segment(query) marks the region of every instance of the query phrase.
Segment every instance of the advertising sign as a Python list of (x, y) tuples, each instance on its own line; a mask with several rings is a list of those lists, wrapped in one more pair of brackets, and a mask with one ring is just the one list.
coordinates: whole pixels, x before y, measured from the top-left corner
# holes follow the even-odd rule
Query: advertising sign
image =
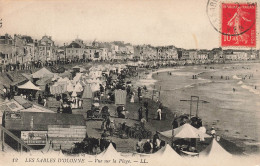
[(21, 138), (26, 144), (31, 145), (45, 145), (47, 136), (47, 131), (21, 131)]

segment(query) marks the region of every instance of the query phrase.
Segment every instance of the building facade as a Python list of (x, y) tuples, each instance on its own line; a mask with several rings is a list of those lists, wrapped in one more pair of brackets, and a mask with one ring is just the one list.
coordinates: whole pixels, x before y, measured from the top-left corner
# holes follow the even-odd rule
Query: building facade
[(54, 44), (54, 42), (51, 37), (52, 36), (45, 36), (47, 35), (43, 36), (41, 40), (38, 41), (38, 53), (37, 60), (41, 60), (42, 62), (49, 61), (56, 61), (57, 59), (56, 52), (56, 48)]
[(12, 62), (11, 60), (13, 55), (13, 40), (11, 36), (7, 34), (6, 34), (2, 36), (0, 36), (0, 64), (6, 65)]

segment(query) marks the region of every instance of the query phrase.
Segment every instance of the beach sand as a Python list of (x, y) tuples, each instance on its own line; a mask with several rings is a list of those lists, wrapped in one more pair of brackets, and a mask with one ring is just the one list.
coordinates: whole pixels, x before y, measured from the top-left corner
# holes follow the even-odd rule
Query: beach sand
[[(254, 89), (255, 85), (259, 86), (260, 78), (260, 74), (257, 70), (260, 66), (260, 64), (225, 64), (221, 65), (209, 65), (215, 68), (210, 70), (208, 66), (188, 66), (174, 72), (173, 71), (171, 77), (167, 73), (161, 73), (158, 75), (154, 74), (153, 78), (157, 80), (155, 88), (161, 87), (161, 100), (165, 106), (169, 107), (172, 112), (189, 113), (190, 109), (190, 102), (182, 102), (179, 100), (190, 99), (191, 96), (199, 96), (201, 100), (205, 100), (209, 102), (208, 104), (199, 104), (199, 117), (202, 118), (204, 124), (208, 129), (213, 126), (215, 127), (217, 134), (229, 141), (233, 142), (243, 149), (247, 154), (259, 152), (259, 130), (260, 126), (259, 101), (259, 89)], [(198, 74), (198, 79), (194, 80), (192, 78), (192, 74)], [(253, 77), (242, 80), (242, 78), (249, 75), (253, 73)], [(194, 104), (192, 108), (194, 116), (196, 108), (196, 104)], [(225, 76), (229, 76), (229, 80), (226, 80)], [(233, 88), (235, 88), (236, 92), (233, 92)], [(222, 74), (223, 79), (220, 78)]]
[[(181, 99), (189, 99), (191, 95), (198, 94), (198, 87), (197, 89), (193, 82), (193, 86), (189, 81), (170, 91), (174, 91), (174, 95), (170, 95), (170, 101), (165, 92), (168, 91), (166, 88), (170, 88), (170, 85), (163, 86), (165, 85), (160, 85), (161, 81), (160, 80), (154, 81), (146, 81), (145, 85), (150, 87), (147, 89), (153, 89), (155, 83), (155, 87), (159, 88), (159, 86), (162, 86), (161, 93), (161, 100), (165, 106), (163, 110), (167, 115), (166, 120), (160, 121), (154, 119), (156, 116), (156, 111), (158, 108), (158, 104), (154, 101), (151, 100), (152, 91), (150, 90), (146, 93), (143, 94), (145, 100), (147, 100), (149, 104), (149, 121), (146, 125), (146, 128), (150, 130), (154, 133), (157, 131), (165, 131), (171, 129), (172, 127), (173, 114), (175, 113), (180, 114), (189, 112), (189, 103), (185, 103), (178, 101)], [(203, 110), (207, 110), (208, 107), (204, 106), (200, 106), (200, 110), (199, 114), (203, 121), (204, 125), (208, 128), (212, 126), (216, 126), (217, 134), (221, 135), (222, 139), (220, 140), (220, 144), (228, 151), (233, 154), (241, 155), (245, 151), (249, 153), (257, 151), (253, 146), (248, 146), (238, 144), (239, 140), (243, 140), (232, 136), (228, 134), (225, 135), (221, 133), (222, 129), (225, 129), (225, 126), (221, 129), (217, 124), (222, 122), (223, 118), (214, 116), (214, 113), (208, 112), (205, 116)], [(127, 125), (132, 126), (136, 123), (138, 123), (138, 116), (137, 109), (143, 104), (137, 102), (139, 99), (135, 98), (136, 103), (130, 103), (128, 99), (127, 103), (126, 108), (129, 112), (129, 119), (123, 119), (112, 117), (116, 123), (122, 123), (125, 121)], [(114, 136), (108, 138), (114, 141), (117, 145), (117, 150), (123, 152), (134, 152), (137, 139), (121, 139)], [(100, 130), (101, 126), (101, 121), (86, 121), (89, 136), (96, 137), (100, 138), (102, 131)], [(147, 75), (144, 71), (140, 71), (138, 77), (131, 78), (131, 80), (135, 90), (138, 86), (143, 85), (143, 80), (148, 80), (152, 80), (151, 75), (152, 71)], [(203, 78), (202, 80), (199, 79), (194, 81), (200, 84), (212, 82)], [(115, 104), (109, 104), (110, 111), (113, 113), (116, 108)], [(186, 68), (180, 67), (179, 68), (171, 69), (172, 73), (185, 69)], [(158, 74), (158, 77), (164, 74), (168, 75), (164, 72), (168, 69), (163, 69), (163, 71)], [(214, 105), (210, 108), (216, 107), (215, 104), (220, 104), (213, 102), (212, 100), (208, 101)], [(156, 76), (157, 71), (153, 71), (155, 80), (157, 75)], [(191, 72), (186, 72), (185, 75), (190, 76)], [(195, 72), (198, 73), (202, 73), (203, 70)], [(202, 95), (201, 99), (207, 100)], [(202, 148), (206, 148), (204, 147), (208, 144), (202, 146)], [(180, 80), (185, 81), (182, 77)], [(167, 80), (163, 83), (167, 84)], [(168, 76), (167, 79), (171, 79)], [(181, 88), (182, 85), (185, 88)]]

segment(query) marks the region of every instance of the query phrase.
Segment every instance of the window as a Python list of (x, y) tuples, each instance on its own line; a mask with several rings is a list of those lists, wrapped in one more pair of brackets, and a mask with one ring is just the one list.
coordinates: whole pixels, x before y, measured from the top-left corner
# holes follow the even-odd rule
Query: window
[(78, 50), (76, 50), (76, 53), (78, 53)]
[(68, 53), (70, 53), (70, 50), (68, 50)]

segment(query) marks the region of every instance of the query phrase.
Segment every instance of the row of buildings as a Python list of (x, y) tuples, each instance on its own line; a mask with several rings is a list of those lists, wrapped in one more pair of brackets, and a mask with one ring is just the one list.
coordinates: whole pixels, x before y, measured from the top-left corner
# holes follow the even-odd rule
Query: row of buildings
[(177, 48), (174, 46), (155, 47), (150, 45), (140, 45), (134, 46), (128, 43), (124, 43), (123, 41), (105, 42), (98, 42), (94, 41), (89, 43), (84, 43), (83, 40), (76, 39), (69, 44), (65, 44), (62, 46), (57, 46), (51, 36), (43, 36), (40, 40), (32, 39), (32, 37), (25, 35), (17, 35), (11, 36), (7, 34), (0, 36), (0, 64), (23, 64), (30, 63), (34, 61), (43, 61), (41, 62), (51, 61), (84, 60), (115, 60), (128, 59), (151, 60), (217, 60), (221, 59), (228, 60), (250, 60), (259, 59), (259, 50), (224, 50), (221, 48), (215, 48), (211, 50), (202, 50)]
[(31, 38), (33, 37), (22, 35), (14, 35), (14, 37), (7, 34), (4, 35), (0, 36), (0, 64), (23, 64), (40, 61), (44, 62), (49, 61), (54, 61), (77, 60), (106, 60), (128, 58), (133, 58), (134, 52), (134, 48), (130, 43), (125, 44), (121, 41), (106, 43), (96, 42), (96, 41), (89, 43), (84, 43), (83, 40), (76, 39), (69, 44), (65, 44), (62, 46), (57, 46), (51, 36), (44, 36), (39, 40), (35, 40)]
[(151, 59), (154, 60), (158, 59), (163, 60), (163, 59), (180, 60), (190, 60), (194, 61), (199, 60), (252, 60), (259, 59), (259, 50), (252, 49), (250, 50), (242, 50), (228, 49), (224, 50), (221, 48), (215, 48), (211, 50), (201, 49), (202, 50), (194, 49), (187, 49), (177, 48), (173, 46), (158, 47), (154, 47), (150, 45), (144, 45), (142, 46), (136, 46), (135, 49), (135, 53), (139, 53), (136, 55), (138, 56), (143, 60)]

